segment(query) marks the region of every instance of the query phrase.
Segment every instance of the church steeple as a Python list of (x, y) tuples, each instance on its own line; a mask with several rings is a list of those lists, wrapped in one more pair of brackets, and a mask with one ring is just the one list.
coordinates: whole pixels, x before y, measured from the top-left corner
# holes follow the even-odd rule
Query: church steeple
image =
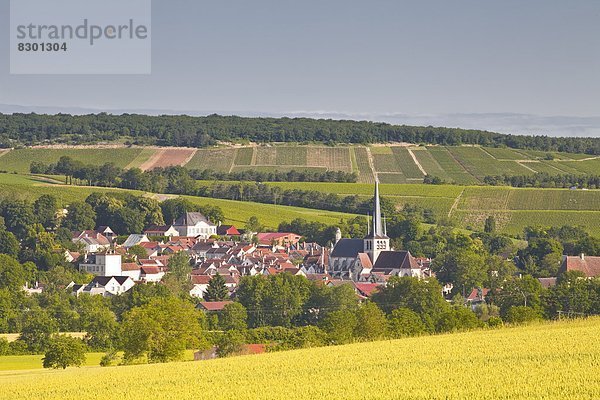
[(368, 254), (373, 264), (374, 265), (381, 252), (390, 250), (389, 238), (387, 237), (387, 233), (382, 218), (379, 191), (379, 183), (376, 179), (374, 195), (374, 207), (373, 214), (372, 229), (367, 235), (364, 240), (364, 252)]
[(384, 236), (383, 228), (381, 212), (380, 200), (379, 195), (379, 184), (378, 179), (375, 184), (374, 201), (373, 227), (373, 236)]

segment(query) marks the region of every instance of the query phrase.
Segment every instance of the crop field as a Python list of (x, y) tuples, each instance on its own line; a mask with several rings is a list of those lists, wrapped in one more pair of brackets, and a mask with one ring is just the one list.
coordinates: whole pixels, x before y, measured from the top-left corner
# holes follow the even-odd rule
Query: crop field
[[(79, 186), (71, 186), (49, 183), (48, 179), (44, 177), (16, 175), (14, 174), (0, 174), (0, 199), (5, 198), (33, 201), (44, 194), (49, 194), (55, 196), (61, 205), (67, 205), (74, 201), (81, 201), (94, 192), (112, 193), (121, 192), (122, 189)], [(143, 192), (133, 191), (127, 191), (134, 194), (141, 195)]]
[(297, 146), (299, 147), (276, 147), (276, 161), (274, 165), (294, 165), (303, 166), (307, 165), (307, 147)]
[(374, 153), (373, 157), (375, 169), (378, 173), (393, 173), (402, 174), (402, 172), (394, 154), (380, 154)]
[[(600, 190), (543, 189), (473, 186), (405, 184), (380, 184), (380, 194), (393, 201), (400, 207), (411, 204), (433, 209), (438, 216), (447, 215), (452, 210), (452, 215), (456, 216), (462, 227), (473, 227), (481, 229), (487, 216), (494, 214), (497, 218), (497, 229), (502, 232), (521, 235), (525, 226), (547, 226), (578, 225), (593, 233), (600, 231)], [(371, 198), (373, 189), (373, 184), (290, 183), (268, 183), (282, 188), (282, 190), (291, 189), (313, 190), (341, 195), (358, 195), (363, 199)], [(458, 198), (456, 210), (451, 207)], [(390, 174), (380, 174), (381, 177)]]
[(487, 175), (501, 175), (505, 174), (520, 175), (529, 175), (535, 173), (514, 161), (498, 161), (481, 148), (477, 147), (449, 147), (448, 149), (467, 171), (480, 180)]
[(187, 164), (194, 156), (196, 152), (196, 149), (164, 148), (156, 149), (152, 156), (139, 167), (143, 170), (151, 170), (155, 168), (164, 168), (174, 166), (182, 166)]
[(236, 172), (249, 170), (268, 173), (277, 171), (278, 172), (283, 172), (283, 173), (292, 171), (301, 172), (326, 172), (328, 168), (322, 167), (294, 166), (286, 166), (286, 165), (274, 167), (272, 166), (258, 166), (252, 165), (250, 166), (234, 166), (231, 171)]
[[(42, 369), (42, 361), (43, 355), (21, 355), (19, 356), (0, 356), (0, 377), (3, 377), (2, 371), (29, 370)], [(99, 366), (100, 360), (105, 353), (87, 353), (86, 355), (85, 366)]]
[(351, 160), (351, 148), (347, 147), (308, 147), (307, 161), (307, 165), (315, 167), (325, 166), (329, 170), (351, 172), (353, 171), (353, 166)]
[(352, 150), (354, 151), (358, 169), (359, 173), (359, 182), (364, 183), (374, 183), (375, 181), (369, 162), (368, 157), (367, 149), (363, 147), (354, 147)]
[(156, 153), (158, 149), (152, 148), (142, 148), (140, 152), (127, 166), (127, 168), (141, 168), (145, 165), (147, 165), (149, 161)]
[(392, 149), (401, 170), (405, 177), (409, 180), (423, 180), (423, 174), (414, 161), (413, 157), (410, 154), (408, 149), (404, 147), (393, 147)]
[(0, 399), (42, 399), (46, 400), (79, 399), (119, 398), (136, 399), (169, 399), (198, 398), (247, 400), (252, 399), (286, 400), (319, 399), (477, 399), (485, 397), (501, 399), (596, 399), (600, 397), (600, 383), (597, 378), (600, 371), (600, 341), (594, 340), (600, 327), (598, 317), (585, 320), (540, 323), (528, 326), (356, 344), (236, 357), (207, 361), (116, 367), (71, 368), (59, 371), (17, 371), (0, 374)]
[(596, 174), (596, 175), (600, 174), (600, 157), (595, 159), (580, 161), (560, 162), (560, 167), (564, 166), (572, 168), (576, 170), (580, 173), (592, 174)]
[[(466, 185), (480, 183), (486, 175), (530, 175), (536, 172), (545, 172), (551, 174), (597, 174), (600, 170), (600, 159), (585, 154), (553, 153), (505, 148), (492, 148), (473, 146), (418, 146), (380, 145), (366, 146), (336, 146), (279, 144), (266, 146), (223, 147), (200, 149), (172, 148), (106, 148), (22, 149), (0, 152), (0, 171), (27, 173), (32, 161), (55, 162), (64, 154), (83, 162), (97, 165), (113, 161), (118, 167), (129, 168), (137, 167), (146, 170), (178, 164), (190, 169), (212, 169), (223, 172), (251, 169), (268, 172), (298, 170), (358, 172), (361, 183), (373, 183), (374, 178), (369, 161), (370, 151), (375, 171), (381, 182), (398, 184), (416, 182), (423, 180), (423, 173), (411, 155), (411, 150), (426, 173), (451, 182)], [(545, 160), (547, 154), (552, 154), (555, 160)]]
[(452, 181), (452, 179), (448, 173), (436, 160), (433, 156), (431, 152), (424, 148), (420, 147), (421, 148), (414, 149), (413, 153), (423, 168), (427, 171), (429, 175), (438, 177), (448, 182)]
[[(458, 184), (471, 184), (476, 183), (479, 181), (461, 165), (445, 147), (428, 147), (428, 150), (439, 165), (449, 176), (451, 180)], [(435, 173), (431, 174), (435, 176)]]
[(46, 164), (55, 163), (63, 156), (68, 156), (75, 160), (80, 161), (86, 164), (100, 165), (111, 162), (118, 166), (123, 168), (127, 166), (139, 156), (142, 152), (142, 148), (118, 148), (114, 149), (100, 148), (89, 148), (83, 149), (79, 148), (67, 149), (46, 149), (36, 148), (34, 149), (18, 149), (9, 151), (0, 157), (0, 170), (10, 172), (29, 173), (31, 163), (34, 161), (41, 162)]
[(254, 154), (254, 148), (252, 147), (243, 147), (245, 148), (241, 148), (237, 149), (235, 160), (235, 165), (238, 166), (244, 166), (248, 165), (248, 166), (252, 164), (252, 162)]
[(230, 148), (217, 148), (215, 149), (206, 149), (198, 150), (194, 156), (185, 166), (186, 168), (193, 169), (198, 169), (202, 170), (207, 169), (211, 169), (217, 171), (229, 172), (236, 157), (236, 149)]
[(527, 160), (531, 158), (525, 153), (523, 153), (519, 150), (512, 149), (508, 148), (495, 148), (489, 147), (484, 149), (484, 151), (490, 154), (494, 158), (501, 160)]

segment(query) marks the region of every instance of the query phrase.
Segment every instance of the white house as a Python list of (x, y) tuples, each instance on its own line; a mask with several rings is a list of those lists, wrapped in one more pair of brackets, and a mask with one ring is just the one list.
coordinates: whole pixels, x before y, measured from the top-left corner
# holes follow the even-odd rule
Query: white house
[(130, 277), (124, 276), (96, 276), (89, 284), (84, 287), (81, 293), (93, 295), (101, 295), (105, 296), (118, 295), (125, 293), (133, 287), (135, 283)]
[(217, 225), (212, 223), (202, 214), (198, 212), (187, 212), (176, 220), (173, 226), (178, 232), (179, 236), (200, 237), (206, 239), (217, 234)]
[(125, 241), (122, 246), (126, 249), (128, 249), (134, 246), (143, 243), (151, 242), (150, 241), (146, 234), (132, 234), (128, 236), (128, 237)]
[(109, 239), (101, 233), (91, 230), (87, 230), (83, 231), (73, 232), (72, 241), (73, 243), (82, 245), (84, 251), (90, 253), (94, 253), (106, 250), (110, 248), (111, 243)]
[(210, 280), (213, 276), (203, 275), (192, 275), (192, 282), (193, 286), (189, 293), (191, 297), (202, 298), (208, 287)]
[(79, 265), (80, 271), (85, 271), (98, 276), (122, 276), (122, 259), (120, 254), (108, 253), (96, 253), (98, 254), (89, 255), (87, 259)]
[(171, 225), (167, 225), (161, 226), (154, 225), (149, 227), (144, 232), (145, 235), (150, 236), (154, 236), (169, 237), (178, 236), (179, 232)]

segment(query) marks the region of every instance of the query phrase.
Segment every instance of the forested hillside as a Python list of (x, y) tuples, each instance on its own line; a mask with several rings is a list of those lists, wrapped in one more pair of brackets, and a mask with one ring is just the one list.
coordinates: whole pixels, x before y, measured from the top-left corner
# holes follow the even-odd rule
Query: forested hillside
[(291, 142), (359, 143), (405, 142), (449, 145), (472, 144), (491, 146), (505, 146), (514, 148), (594, 154), (600, 154), (600, 138), (561, 138), (542, 136), (517, 136), (477, 130), (435, 127), (396, 126), (384, 123), (357, 121), (320, 120), (304, 118), (252, 118), (212, 115), (204, 117), (176, 116), (111, 115), (103, 113), (95, 115), (72, 116), (64, 114), (52, 115), (24, 114), (0, 115), (0, 147), (9, 147), (47, 143), (92, 143), (100, 141), (129, 140), (135, 143), (175, 146), (206, 147), (220, 141)]

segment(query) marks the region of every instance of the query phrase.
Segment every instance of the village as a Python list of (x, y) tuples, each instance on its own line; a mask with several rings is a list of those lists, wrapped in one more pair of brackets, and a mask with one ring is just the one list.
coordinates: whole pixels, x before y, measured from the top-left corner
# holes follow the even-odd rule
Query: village
[[(366, 238), (342, 238), (339, 227), (330, 246), (307, 242), (298, 234), (291, 232), (250, 232), (231, 225), (214, 224), (200, 212), (186, 212), (169, 225), (151, 226), (138, 234), (130, 234), (123, 243), (118, 244), (115, 232), (109, 226), (101, 226), (94, 230), (74, 231), (72, 241), (81, 251), (64, 251), (65, 261), (75, 264), (81, 271), (95, 276), (88, 284), (71, 283), (64, 288), (75, 296), (86, 295), (117, 296), (127, 292), (136, 284), (158, 284), (169, 271), (169, 259), (176, 254), (185, 254), (191, 267), (189, 295), (198, 301), (198, 307), (206, 311), (217, 312), (234, 299), (240, 279), (245, 276), (266, 276), (286, 273), (328, 286), (351, 285), (359, 299), (368, 299), (378, 287), (385, 286), (390, 277), (411, 277), (419, 279), (435, 278), (430, 258), (415, 257), (407, 250), (395, 251), (391, 247), (381, 210), (378, 184), (375, 184), (373, 215)], [(559, 273), (575, 271), (588, 278), (600, 277), (600, 257), (582, 254), (578, 256), (563, 256)], [(228, 292), (227, 300), (212, 301), (205, 297), (212, 278), (220, 276)], [(485, 303), (490, 288), (472, 287), (465, 299), (472, 307)], [(541, 277), (537, 279), (544, 289), (556, 285), (557, 277)], [(31, 286), (25, 285), (24, 290), (30, 294), (43, 292), (43, 285), (38, 284)], [(446, 282), (441, 291), (448, 301), (453, 288), (453, 282)]]

